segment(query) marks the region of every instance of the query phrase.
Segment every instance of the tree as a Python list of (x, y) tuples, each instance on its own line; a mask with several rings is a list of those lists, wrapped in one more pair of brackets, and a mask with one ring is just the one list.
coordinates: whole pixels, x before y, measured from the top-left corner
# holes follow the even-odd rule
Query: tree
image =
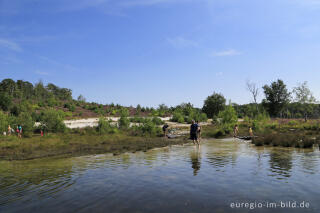
[(209, 95), (205, 101), (204, 100), (204, 105), (202, 109), (203, 112), (206, 113), (209, 118), (211, 118), (214, 116), (218, 115), (218, 113), (224, 109), (226, 102), (226, 100), (222, 94), (219, 94), (214, 92), (210, 97)]
[(32, 118), (31, 114), (28, 112), (22, 112), (17, 118), (17, 124), (21, 125), (23, 129), (23, 134), (26, 136), (30, 136), (32, 134), (34, 127), (34, 123), (35, 123), (33, 119)]
[(307, 81), (306, 81), (302, 83), (299, 83), (297, 87), (294, 87), (293, 92), (295, 95), (295, 96), (294, 100), (302, 105), (302, 109), (303, 107), (305, 121), (307, 121), (308, 110), (309, 111), (313, 110), (312, 109), (312, 104), (316, 102), (316, 100), (309, 88), (307, 84)]
[(276, 116), (280, 115), (286, 105), (289, 103), (290, 99), (290, 94), (287, 89), (286, 86), (282, 80), (278, 79), (277, 81), (273, 82), (272, 82), (270, 86), (266, 85), (263, 87), (265, 96), (266, 97), (263, 101), (263, 104), (267, 109), (270, 115), (275, 117)]
[(247, 89), (251, 94), (253, 98), (254, 102), (256, 106), (256, 110), (258, 114), (259, 112), (258, 104), (257, 102), (257, 98), (259, 94), (259, 89), (255, 83), (248, 81), (246, 83), (246, 87)]
[(64, 112), (60, 110), (57, 111), (53, 109), (49, 109), (45, 111), (44, 111), (41, 116), (40, 119), (41, 126), (48, 131), (53, 132), (64, 132), (66, 127), (63, 121), (64, 117)]
[(13, 97), (14, 93), (16, 89), (16, 84), (14, 80), (10, 79), (4, 79), (0, 84), (0, 91), (6, 93), (11, 97)]
[(5, 93), (4, 92), (0, 92), (0, 109), (2, 109), (4, 111), (8, 111), (12, 104), (12, 100), (10, 96), (9, 96)]
[(235, 110), (230, 103), (228, 106), (226, 106), (224, 110), (219, 112), (218, 116), (220, 120), (219, 126), (226, 132), (228, 132), (232, 131), (233, 126), (237, 123), (238, 119), (238, 118), (237, 114)]
[(86, 101), (86, 100), (84, 96), (80, 94), (77, 99), (79, 102), (85, 103)]

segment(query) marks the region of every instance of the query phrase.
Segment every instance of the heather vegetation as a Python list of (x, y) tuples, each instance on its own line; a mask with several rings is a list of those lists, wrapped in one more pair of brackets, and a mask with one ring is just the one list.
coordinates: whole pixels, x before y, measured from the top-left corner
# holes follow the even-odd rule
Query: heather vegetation
[[(71, 89), (61, 88), (51, 83), (44, 85), (41, 81), (35, 84), (20, 80), (4, 79), (0, 84), (0, 124), (1, 138), (0, 144), (6, 144), (1, 149), (7, 150), (8, 141), (16, 141), (16, 146), (20, 141), (45, 135), (42, 140), (55, 138), (57, 141), (61, 140), (61, 135), (77, 135), (77, 137), (90, 137), (98, 139), (105, 136), (109, 136), (115, 139), (124, 137), (133, 138), (147, 138), (151, 141), (163, 136), (162, 127), (165, 123), (160, 117), (169, 117), (171, 122), (190, 124), (193, 120), (201, 122), (207, 122), (203, 129), (203, 137), (221, 137), (232, 136), (235, 124), (239, 125), (239, 135), (248, 135), (248, 127), (252, 129), (255, 136), (252, 142), (257, 145), (289, 146), (306, 148), (318, 143), (320, 136), (320, 125), (318, 121), (320, 114), (320, 106), (310, 91), (306, 82), (299, 84), (290, 92), (282, 80), (278, 80), (262, 87), (265, 99), (258, 103), (259, 88), (253, 83), (247, 82), (247, 88), (253, 99), (252, 103), (241, 105), (230, 102), (226, 105), (226, 98), (220, 93), (215, 92), (207, 97), (202, 108), (195, 107), (190, 103), (185, 103), (172, 107), (161, 104), (157, 107), (144, 107), (140, 105), (127, 107), (112, 103), (105, 105), (87, 101), (83, 95), (79, 95), (77, 99), (73, 98)], [(89, 117), (99, 117), (98, 126), (81, 129), (68, 129), (63, 120)], [(20, 126), (24, 129), (21, 131), (22, 139), (8, 135), (16, 135), (16, 129)], [(119, 117), (118, 122), (112, 121), (109, 117)], [(208, 122), (208, 118), (213, 121)], [(13, 128), (10, 132), (9, 127)]]

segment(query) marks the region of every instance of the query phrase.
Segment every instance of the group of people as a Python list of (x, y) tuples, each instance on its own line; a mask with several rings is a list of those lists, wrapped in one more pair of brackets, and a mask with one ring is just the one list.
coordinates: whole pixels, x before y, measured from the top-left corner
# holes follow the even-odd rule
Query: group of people
[[(3, 132), (3, 134), (4, 136), (9, 135), (9, 136), (15, 133), (14, 129), (9, 125), (8, 126), (8, 131), (6, 132), (7, 131)], [(17, 125), (16, 132), (18, 137), (21, 138), (22, 136), (22, 127), (21, 125)]]
[[(239, 132), (238, 125), (236, 125), (234, 126), (233, 135), (234, 137), (238, 137)], [(248, 129), (249, 135), (250, 137), (254, 137), (253, 131), (251, 126), (249, 126)]]

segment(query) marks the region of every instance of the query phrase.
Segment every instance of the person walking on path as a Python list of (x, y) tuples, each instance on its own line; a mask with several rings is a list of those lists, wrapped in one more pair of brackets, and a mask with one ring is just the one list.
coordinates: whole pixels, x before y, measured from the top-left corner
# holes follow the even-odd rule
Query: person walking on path
[(195, 122), (196, 121), (192, 120), (192, 123), (190, 127), (190, 137), (194, 144), (195, 145), (197, 143), (199, 145), (197, 136), (198, 126)]

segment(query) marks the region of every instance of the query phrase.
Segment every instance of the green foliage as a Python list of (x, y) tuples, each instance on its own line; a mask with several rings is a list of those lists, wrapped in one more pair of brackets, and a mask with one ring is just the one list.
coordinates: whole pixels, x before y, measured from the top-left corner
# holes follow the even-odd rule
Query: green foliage
[(139, 128), (142, 132), (143, 135), (148, 135), (153, 136), (160, 135), (161, 133), (161, 128), (160, 128), (153, 122), (151, 121), (153, 120), (149, 120), (147, 121), (140, 126), (139, 127)]
[(17, 117), (16, 122), (17, 124), (22, 126), (23, 130), (23, 132), (22, 130), (24, 136), (31, 136), (32, 133), (34, 129), (34, 124), (35, 122), (32, 117), (30, 113), (26, 112), (23, 112)]
[(184, 123), (184, 117), (182, 113), (178, 111), (175, 111), (173, 114), (173, 116), (171, 120), (174, 122), (183, 123)]
[(45, 129), (46, 131), (55, 132), (64, 132), (66, 129), (66, 127), (63, 121), (64, 117), (64, 112), (60, 110), (58, 111), (51, 109), (49, 109), (42, 112), (40, 118), (41, 127)]
[(160, 125), (164, 124), (164, 120), (163, 122), (160, 118), (156, 117), (154, 117), (153, 116), (152, 121), (155, 125)]
[(276, 82), (272, 82), (271, 86), (266, 85), (263, 87), (266, 99), (263, 100), (263, 104), (266, 108), (271, 116), (278, 116), (289, 102), (290, 100), (290, 94), (287, 89), (286, 86), (282, 80), (277, 80)]
[(222, 94), (214, 93), (210, 96), (208, 96), (204, 103), (204, 105), (202, 109), (203, 112), (206, 113), (209, 118), (211, 118), (214, 116), (219, 114), (219, 112), (223, 110), (225, 106), (226, 102), (226, 100)]
[(4, 113), (4, 112), (0, 110), (0, 134), (2, 134), (5, 130), (6, 132), (9, 124), (9, 119), (8, 115)]
[(238, 117), (236, 112), (232, 105), (227, 105), (224, 110), (219, 112), (218, 116), (220, 119), (219, 125), (221, 129), (225, 131), (227, 133), (231, 132), (234, 126), (237, 122), (238, 121)]
[(121, 116), (118, 122), (119, 128), (123, 130), (124, 130), (128, 129), (130, 125), (130, 121), (127, 117), (123, 116)]
[(99, 120), (97, 129), (100, 134), (113, 133), (114, 133), (114, 128), (111, 124), (111, 121), (108, 120), (103, 117), (100, 117)]
[(8, 95), (5, 93), (1, 92), (0, 95), (0, 109), (4, 111), (8, 111), (12, 104), (12, 98)]

